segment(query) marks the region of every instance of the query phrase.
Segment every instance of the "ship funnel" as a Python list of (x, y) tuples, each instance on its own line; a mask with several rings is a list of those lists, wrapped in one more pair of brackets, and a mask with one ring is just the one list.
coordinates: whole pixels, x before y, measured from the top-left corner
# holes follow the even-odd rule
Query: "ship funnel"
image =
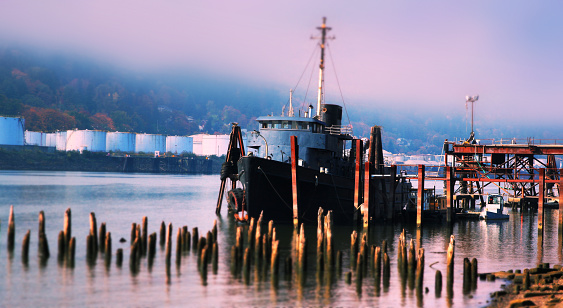
[(312, 119), (313, 116), (313, 106), (311, 105), (309, 105), (308, 112), (308, 113)]

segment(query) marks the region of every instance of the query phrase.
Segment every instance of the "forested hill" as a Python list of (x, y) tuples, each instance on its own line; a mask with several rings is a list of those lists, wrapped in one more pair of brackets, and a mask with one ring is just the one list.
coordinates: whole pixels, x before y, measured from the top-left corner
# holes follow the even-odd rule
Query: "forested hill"
[[(24, 116), (27, 130), (48, 132), (71, 129), (84, 129), (177, 135), (187, 135), (199, 133), (230, 133), (230, 123), (236, 122), (248, 130), (257, 129), (256, 117), (268, 114), (279, 114), (288, 102), (288, 92), (274, 87), (267, 88), (221, 76), (206, 75), (199, 72), (162, 72), (158, 75), (116, 68), (97, 61), (90, 61), (70, 55), (41, 53), (23, 48), (10, 48), (0, 47), (0, 116)], [(354, 136), (368, 137), (371, 125), (383, 126), (383, 148), (393, 153), (420, 154), (440, 154), (444, 140), (468, 136), (466, 115), (463, 111), (463, 95), (460, 102), (451, 105), (460, 106), (455, 110), (435, 110), (420, 105), (419, 109), (402, 107), (399, 103), (371, 102), (367, 104), (349, 104), (343, 120), (343, 124), (348, 124), (348, 117), (354, 128)], [(481, 113), (476, 122), (476, 131), (478, 138), (527, 138), (560, 138), (559, 130), (553, 128), (553, 123), (542, 124), (518, 121), (493, 114)]]
[(273, 110), (281, 110), (283, 98), (275, 91), (255, 88), (219, 81), (211, 77), (195, 73), (181, 75), (172, 73), (161, 76), (134, 73), (67, 56), (44, 56), (20, 49), (2, 48), (0, 52), (0, 115), (11, 116), (25, 116), (27, 130), (46, 132), (76, 128), (131, 132), (158, 133), (172, 135), (184, 135), (198, 133), (230, 133), (230, 122), (237, 122), (244, 128), (254, 129), (256, 125), (254, 119), (258, 115), (269, 113)]

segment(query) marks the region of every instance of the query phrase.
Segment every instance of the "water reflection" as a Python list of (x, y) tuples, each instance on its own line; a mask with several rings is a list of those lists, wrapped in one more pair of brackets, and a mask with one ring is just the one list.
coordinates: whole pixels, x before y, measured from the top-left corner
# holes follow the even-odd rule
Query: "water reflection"
[[(335, 256), (340, 252), (341, 260), (335, 257), (336, 270), (328, 270), (316, 260), (316, 231), (314, 227), (303, 228), (307, 241), (305, 268), (299, 271), (297, 249), (301, 233), (294, 231), (292, 226), (276, 226), (280, 255), (278, 279), (274, 279), (274, 273), (260, 257), (269, 254), (262, 236), (260, 255), (247, 256), (258, 260), (245, 271), (243, 259), (245, 252), (234, 249), (238, 227), (247, 236), (249, 226), (239, 226), (224, 213), (218, 220), (218, 264), (205, 269), (197, 266), (199, 256), (196, 249), (176, 256), (174, 265), (166, 262), (164, 243), (152, 258), (144, 256), (122, 267), (120, 258), (130, 258), (131, 244), (116, 241), (114, 250), (121, 249), (122, 255), (96, 254), (92, 261), (87, 258), (85, 236), (89, 230), (88, 213), (94, 212), (111, 227), (115, 239), (129, 238), (131, 223), (144, 216), (154, 221), (166, 221), (178, 226), (198, 227), (209, 230), (215, 218), (214, 207), (217, 191), (217, 179), (212, 176), (178, 176), (119, 174), (0, 172), (0, 220), (7, 221), (10, 203), (15, 205), (18, 230), (37, 230), (37, 213), (43, 209), (47, 218), (46, 235), (52, 241), (56, 239), (65, 209), (72, 207), (74, 233), (81, 239), (76, 242), (76, 266), (67, 258), (44, 259), (43, 263), (25, 262), (19, 250), (11, 252), (0, 248), (0, 292), (3, 298), (3, 306), (41, 306), (43, 296), (49, 295), (50, 305), (79, 306), (89, 305), (100, 306), (115, 305), (148, 306), (162, 304), (181, 305), (187, 302), (191, 305), (234, 306), (317, 306), (431, 306), (440, 307), (485, 305), (489, 292), (498, 288), (503, 281), (491, 282), (482, 281), (468, 287), (459, 280), (463, 274), (463, 258), (478, 259), (480, 272), (528, 268), (544, 262), (557, 263), (562, 261), (562, 239), (557, 227), (558, 215), (556, 211), (546, 210), (543, 238), (537, 232), (537, 214), (530, 211), (511, 212), (509, 221), (498, 223), (479, 221), (460, 221), (453, 224), (424, 224), (422, 228), (406, 224), (375, 224), (371, 230), (357, 235), (360, 240), (365, 233), (369, 255), (373, 255), (372, 246), (381, 248), (381, 275), (376, 275), (371, 264), (364, 264), (363, 270), (357, 268), (358, 257), (350, 254), (350, 239), (353, 229), (349, 227), (334, 227), (333, 238)], [(415, 248), (424, 248), (425, 266), (422, 288), (417, 288), (416, 275), (411, 270), (400, 275), (398, 265), (398, 238), (403, 229)], [(451, 234), (456, 237), (454, 279), (461, 283), (445, 284), (445, 292), (436, 285), (436, 274), (446, 273), (446, 254)], [(36, 295), (20, 295), (13, 291), (23, 288), (38, 290)], [(348, 285), (344, 276), (353, 268), (352, 283)], [(240, 262), (231, 262), (233, 252), (239, 254)], [(6, 236), (0, 238), (0, 247), (6, 247)], [(36, 249), (31, 250), (28, 258), (37, 258)], [(384, 257), (388, 259), (389, 268), (383, 266)]]

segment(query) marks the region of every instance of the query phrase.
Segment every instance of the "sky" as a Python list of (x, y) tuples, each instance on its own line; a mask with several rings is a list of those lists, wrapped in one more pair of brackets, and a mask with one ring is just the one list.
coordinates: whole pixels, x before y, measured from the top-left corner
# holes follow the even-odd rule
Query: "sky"
[(315, 87), (317, 72), (305, 68), (316, 46), (312, 39), (325, 16), (334, 38), (328, 44), (326, 79), (326, 101), (340, 103), (342, 96), (349, 107), (396, 108), (411, 112), (423, 110), (465, 113), (465, 95), (480, 95), (475, 107), (476, 118), (494, 122), (499, 118), (531, 124), (558, 123), (563, 110), (563, 17), (563, 1), (484, 0), (466, 1), (410, 1), (406, 0), (310, 1), (297, 0), (275, 1), (220, 0), (198, 1), (153, 1), (107, 0), (85, 1), (1, 0), (0, 5), (0, 42), (22, 44), (40, 49), (69, 52), (128, 69), (141, 71), (192, 70), (287, 92), (296, 85), (300, 75), (304, 76), (296, 91), (305, 91), (312, 75), (311, 90)]

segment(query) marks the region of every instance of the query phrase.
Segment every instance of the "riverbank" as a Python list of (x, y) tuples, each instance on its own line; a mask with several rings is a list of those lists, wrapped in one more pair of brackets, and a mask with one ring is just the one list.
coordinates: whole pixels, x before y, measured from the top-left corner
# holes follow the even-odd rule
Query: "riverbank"
[(504, 279), (510, 282), (502, 288), (502, 290), (491, 293), (491, 301), (488, 307), (526, 307), (530, 306), (547, 307), (563, 307), (563, 269), (561, 265), (556, 265), (552, 268), (549, 267), (549, 263), (542, 263), (536, 268), (521, 270), (511, 270), (504, 272), (498, 272), (487, 274), (482, 274), (482, 279)]
[(85, 151), (81, 153), (74, 151), (54, 151), (50, 152), (33, 149), (0, 149), (0, 170), (25, 170), (48, 171), (79, 171), (102, 172), (130, 172), (153, 173), (196, 174), (219, 174), (222, 163), (224, 159), (214, 156), (207, 157), (192, 155), (164, 157), (153, 157), (146, 155), (127, 155), (120, 153), (101, 153)]

